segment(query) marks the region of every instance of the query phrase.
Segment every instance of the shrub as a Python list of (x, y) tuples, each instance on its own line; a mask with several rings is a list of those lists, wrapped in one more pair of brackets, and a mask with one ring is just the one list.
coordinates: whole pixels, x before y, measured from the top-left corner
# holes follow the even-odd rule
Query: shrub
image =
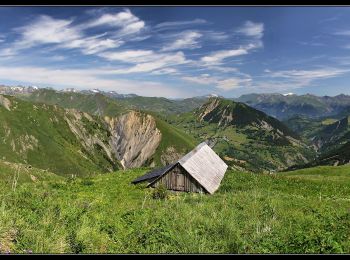
[(154, 189), (152, 192), (152, 198), (155, 199), (159, 199), (163, 200), (168, 198), (169, 194), (169, 193), (166, 187), (164, 186), (166, 185), (161, 184), (155, 188)]
[(93, 180), (89, 178), (86, 178), (82, 180), (81, 183), (82, 185), (86, 186), (90, 186), (94, 184)]

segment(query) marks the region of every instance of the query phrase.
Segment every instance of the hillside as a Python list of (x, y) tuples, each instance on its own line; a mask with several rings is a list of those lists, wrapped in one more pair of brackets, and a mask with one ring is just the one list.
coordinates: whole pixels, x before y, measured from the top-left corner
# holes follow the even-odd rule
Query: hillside
[[(146, 165), (157, 166), (166, 164), (178, 159), (193, 148), (196, 144), (193, 138), (154, 116), (140, 112), (125, 109), (106, 97), (102, 96), (85, 97), (92, 102), (79, 105), (74, 99), (59, 99), (61, 105), (65, 105), (66, 110), (56, 105), (47, 105), (43, 103), (32, 103), (8, 96), (0, 96), (0, 119), (4, 122), (0, 130), (0, 136), (4, 145), (0, 146), (0, 156), (5, 160), (25, 163), (60, 174), (88, 174), (99, 171), (106, 172), (121, 168), (131, 168)], [(99, 100), (104, 100), (106, 105), (99, 110), (95, 110), (95, 107), (89, 104), (100, 104)], [(82, 109), (83, 113), (72, 109), (66, 109), (72, 107)], [(86, 114), (90, 111), (95, 111), (95, 115)], [(57, 103), (53, 101), (58, 96), (54, 96), (52, 103)]]
[[(158, 114), (165, 109), (169, 114), (172, 110), (167, 106), (163, 106), (164, 102), (170, 104), (174, 108), (181, 110), (189, 104), (196, 106), (198, 105), (197, 101), (190, 100), (171, 101), (164, 98), (153, 98), (134, 96), (123, 98), (112, 98), (100, 93), (89, 93), (85, 94), (70, 92), (59, 92), (47, 89), (40, 89), (31, 94), (20, 96), (21, 98), (35, 102), (41, 102), (49, 104), (56, 104), (65, 108), (73, 108), (99, 116), (103, 117), (112, 133), (120, 143), (113, 142), (117, 149), (117, 156), (127, 168), (148, 165), (156, 166), (168, 164), (178, 159), (196, 146), (196, 142), (193, 137), (175, 128), (159, 118)], [(134, 112), (142, 108), (146, 112)], [(124, 132), (125, 126), (126, 124), (128, 129)], [(138, 139), (133, 137), (138, 135)], [(122, 122), (121, 126), (117, 125)], [(129, 146), (132, 147), (129, 151)]]
[(276, 253), (349, 253), (350, 205), (350, 167), (321, 167), (282, 174), (270, 175), (261, 175), (235, 171), (228, 171), (219, 190), (213, 195), (206, 195), (182, 193), (169, 193), (166, 199), (154, 199), (153, 195), (156, 191), (146, 188), (142, 185), (134, 185), (130, 183), (133, 179), (145, 173), (148, 169), (137, 169), (101, 175), (86, 179), (73, 179), (30, 182), (19, 185), (14, 192), (10, 186), (0, 181), (0, 245), (0, 252), (21, 253), (25, 252), (42, 253)]
[(303, 95), (293, 95), (271, 94), (247, 94), (235, 99), (236, 101), (243, 102), (253, 107), (281, 120), (285, 120), (296, 115), (305, 116), (313, 118), (316, 118), (335, 115), (350, 107), (350, 96), (341, 94), (333, 97), (325, 96), (321, 97), (309, 94)]
[(82, 111), (92, 114), (97, 115), (103, 115), (114, 116), (119, 115), (128, 111), (128, 107), (125, 106), (119, 102), (99, 93), (93, 94), (86, 94), (70, 92), (60, 92), (50, 89), (39, 89), (31, 93), (27, 94), (15, 95), (20, 98), (28, 101), (35, 102), (43, 103), (51, 105), (57, 105), (66, 108), (76, 109)]
[[(292, 168), (312, 167), (319, 165), (340, 165), (350, 163), (350, 123), (350, 117), (343, 111), (342, 113), (331, 117), (326, 117), (318, 119), (313, 119), (302, 117), (294, 117), (284, 122), (302, 136), (305, 141), (311, 145), (317, 152), (317, 156), (315, 159), (304, 165), (299, 165)], [(337, 117), (342, 119), (338, 120), (337, 121)], [(345, 117), (341, 117), (345, 115)]]
[(93, 114), (114, 116), (123, 113), (128, 110), (142, 110), (155, 112), (159, 114), (176, 114), (190, 111), (198, 107), (207, 101), (207, 98), (203, 97), (174, 100), (160, 97), (146, 97), (134, 95), (127, 96), (113, 95), (108, 92), (101, 91), (97, 93), (91, 92), (60, 92), (50, 89), (38, 89), (38, 90), (23, 94), (17, 94), (17, 96), (26, 100), (37, 102), (42, 102), (48, 104), (56, 104), (68, 108), (73, 108)]
[(51, 106), (44, 104), (26, 102), (10, 96), (0, 96), (0, 158), (7, 161), (24, 163), (62, 175), (69, 175), (73, 174), (84, 175), (88, 175), (95, 172), (108, 171), (112, 171), (120, 168), (120, 164), (114, 159), (113, 150), (109, 144), (109, 132), (105, 125), (97, 118), (75, 110), (66, 110), (56, 106)]
[(280, 170), (291, 165), (308, 162), (308, 158), (312, 158), (312, 151), (300, 141), (297, 135), (276, 119), (269, 116), (262, 112), (250, 107), (245, 104), (223, 99), (214, 98), (192, 112), (166, 118), (168, 122), (182, 129), (199, 140), (207, 140), (216, 152), (230, 165), (238, 169), (246, 169), (254, 171), (261, 171)]
[(64, 178), (48, 171), (36, 168), (26, 164), (14, 163), (9, 162), (0, 160), (0, 182), (14, 189), (18, 186), (24, 183), (36, 183), (44, 181), (55, 181), (64, 180)]
[(313, 142), (320, 151), (325, 152), (333, 149), (336, 147), (340, 146), (348, 141), (350, 141), (349, 136), (350, 138), (350, 116), (348, 116), (324, 126), (316, 132), (312, 138)]

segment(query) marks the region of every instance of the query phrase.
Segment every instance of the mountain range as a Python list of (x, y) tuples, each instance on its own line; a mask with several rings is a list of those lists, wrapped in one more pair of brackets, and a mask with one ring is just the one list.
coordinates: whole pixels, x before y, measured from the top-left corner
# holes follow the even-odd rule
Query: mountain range
[(280, 120), (285, 120), (294, 116), (305, 116), (313, 118), (318, 118), (326, 116), (332, 116), (341, 113), (345, 110), (349, 110), (350, 104), (350, 96), (342, 94), (333, 97), (327, 96), (323, 96), (321, 97), (309, 94), (301, 95), (287, 94), (289, 95), (277, 94), (247, 94), (233, 100), (237, 101), (246, 103), (246, 104), (264, 112)]
[(349, 126), (350, 96), (340, 95), (333, 97), (319, 97), (311, 95), (252, 94), (243, 96), (234, 100), (212, 95), (182, 99), (172, 99), (153, 97), (143, 97), (132, 94), (122, 95), (115, 92), (104, 92), (97, 89), (88, 91), (41, 89), (3, 86), (0, 90), (8, 95), (0, 95), (0, 118), (3, 123), (0, 127), (1, 145), (0, 158), (17, 163), (24, 163), (62, 175), (76, 174), (84, 176), (97, 172), (102, 172), (146, 166), (151, 167), (166, 165), (179, 158), (190, 150), (199, 142), (206, 141), (225, 161), (233, 169), (241, 169), (257, 172), (279, 171), (295, 167), (299, 168), (322, 164), (347, 164), (350, 159), (346, 152), (350, 135)]

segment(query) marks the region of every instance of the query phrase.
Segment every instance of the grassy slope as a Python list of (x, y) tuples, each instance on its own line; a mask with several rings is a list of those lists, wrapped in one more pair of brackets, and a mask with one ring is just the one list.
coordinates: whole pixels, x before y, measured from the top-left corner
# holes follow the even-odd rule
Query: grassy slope
[[(96, 152), (94, 157), (85, 152), (82, 146), (70, 129), (64, 118), (65, 113), (63, 109), (41, 104), (35, 104), (7, 96), (12, 104), (11, 111), (6, 110), (3, 106), (0, 106), (0, 136), (0, 158), (7, 161), (16, 162), (27, 163), (42, 169), (47, 169), (60, 175), (68, 175), (72, 174), (85, 175), (91, 174), (98, 171), (107, 171), (107, 167), (111, 164), (104, 158), (100, 158)], [(38, 146), (33, 145), (34, 141), (28, 140), (28, 136), (32, 136), (37, 140)], [(34, 148), (21, 152), (24, 146), (29, 147), (30, 144)], [(15, 149), (12, 148), (14, 143)]]
[[(270, 123), (274, 128), (275, 132), (277, 128), (287, 134), (294, 135), (284, 125), (277, 120), (268, 116), (262, 112), (256, 110), (241, 103), (236, 103), (229, 100), (221, 100), (219, 105), (214, 111), (207, 115), (209, 122), (204, 121), (200, 122), (197, 116), (201, 110), (185, 113), (178, 115), (167, 116), (163, 119), (195, 138), (199, 142), (210, 139), (216, 142), (214, 149), (222, 158), (228, 158), (227, 163), (253, 171), (273, 170), (277, 168), (281, 169), (290, 164), (289, 160), (300, 163), (304, 161), (295, 156), (301, 154), (310, 159), (312, 155), (308, 149), (303, 147), (291, 145), (287, 139), (282, 136), (282, 138), (275, 139), (272, 133), (263, 129), (253, 126), (252, 123), (258, 120), (263, 120)], [(232, 125), (222, 126), (218, 127), (218, 122), (220, 121), (222, 113), (227, 108), (233, 111), (234, 119)]]
[(142, 96), (118, 99), (111, 98), (101, 94), (87, 94), (67, 92), (59, 92), (48, 89), (41, 89), (29, 95), (19, 95), (19, 97), (30, 101), (41, 102), (49, 104), (55, 104), (69, 108), (75, 108), (79, 110), (88, 112), (92, 114), (103, 114), (111, 116), (115, 116), (128, 110), (128, 109), (147, 110), (162, 114), (174, 114), (189, 111), (198, 107), (204, 103), (206, 99), (191, 98), (182, 100), (170, 100), (165, 98), (155, 97), (140, 97)]
[(146, 97), (139, 96), (123, 99), (118, 99), (118, 101), (126, 107), (134, 109), (138, 109), (151, 111), (155, 112), (159, 114), (176, 114), (185, 112), (190, 111), (198, 107), (206, 102), (206, 99), (191, 98), (180, 100), (170, 100), (165, 98), (159, 97)]
[(12, 185), (15, 181), (19, 184), (29, 182), (46, 181), (51, 180), (51, 181), (64, 179), (63, 178), (53, 173), (40, 169), (28, 166), (28, 165), (17, 163), (12, 163), (0, 160), (0, 181), (8, 185)]
[[(350, 253), (350, 166), (334, 167), (324, 167), (276, 175), (259, 175), (232, 171), (227, 173), (218, 192), (213, 195), (185, 194), (173, 194), (166, 200), (156, 200), (151, 197), (152, 190), (130, 184), (131, 180), (144, 173), (147, 169), (139, 169), (102, 175), (89, 180), (79, 180), (55, 181), (23, 184), (14, 191), (0, 181), (0, 242), (2, 249), (20, 253), (29, 250), (34, 252), (113, 253), (282, 253)], [(327, 182), (322, 178), (327, 175)], [(337, 181), (341, 177), (343, 181)]]
[(148, 97), (137, 97), (117, 100), (105, 96), (101, 94), (91, 95), (76, 93), (60, 93), (53, 90), (42, 89), (30, 95), (20, 97), (22, 98), (36, 102), (41, 102), (51, 104), (56, 104), (66, 108), (74, 108), (89, 113), (98, 115), (117, 116), (128, 111), (128, 109), (143, 109), (145, 113), (151, 114), (156, 120), (157, 128), (162, 132), (162, 140), (154, 155), (148, 160), (151, 161), (153, 157), (156, 165), (162, 165), (160, 157), (167, 149), (169, 147), (175, 148), (178, 153), (184, 154), (188, 152), (196, 146), (196, 141), (194, 138), (170, 125), (163, 120), (159, 118), (159, 112), (174, 113), (179, 109), (180, 110), (185, 109), (186, 104), (188, 104), (192, 107), (198, 106), (204, 100), (191, 99), (187, 99), (179, 101), (172, 101), (164, 98)]
[(174, 147), (178, 151), (184, 154), (188, 152), (194, 148), (197, 144), (196, 140), (191, 136), (178, 129), (174, 127), (162, 120), (155, 116), (157, 128), (161, 131), (162, 135), (161, 143), (159, 145), (154, 155), (155, 162), (159, 165), (161, 165), (160, 160), (162, 153), (167, 150), (168, 147)]
[(127, 109), (124, 105), (115, 100), (100, 94), (89, 95), (85, 94), (77, 93), (61, 93), (54, 90), (42, 89), (30, 95), (23, 95), (18, 97), (26, 100), (34, 102), (40, 102), (53, 105), (58, 105), (65, 108), (72, 108), (92, 114), (98, 115), (102, 115), (115, 116), (125, 112)]

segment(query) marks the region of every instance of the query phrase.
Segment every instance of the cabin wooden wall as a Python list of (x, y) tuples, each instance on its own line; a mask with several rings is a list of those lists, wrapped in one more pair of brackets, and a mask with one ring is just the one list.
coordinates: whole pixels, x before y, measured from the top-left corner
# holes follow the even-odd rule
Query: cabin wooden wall
[(175, 167), (163, 176), (153, 184), (150, 186), (154, 187), (158, 187), (161, 184), (165, 185), (166, 188), (170, 190), (180, 191), (191, 192), (204, 193), (206, 192), (202, 187), (193, 177), (188, 174), (184, 168), (180, 165), (176, 165)]

